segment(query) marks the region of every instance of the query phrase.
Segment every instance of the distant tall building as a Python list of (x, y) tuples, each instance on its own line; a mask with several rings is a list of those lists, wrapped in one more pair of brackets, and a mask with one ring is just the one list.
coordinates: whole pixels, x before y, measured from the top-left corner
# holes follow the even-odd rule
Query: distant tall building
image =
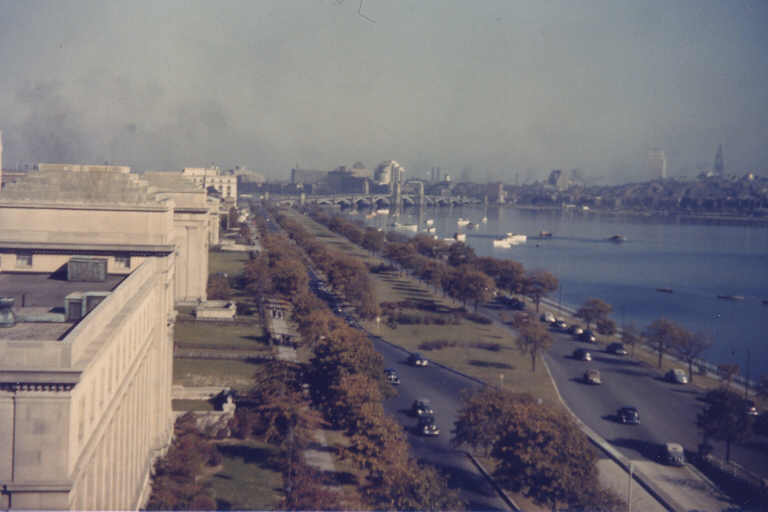
[(725, 170), (723, 153), (722, 143), (718, 147), (714, 162), (713, 170), (715, 175), (719, 176), (723, 176)]
[(667, 163), (665, 153), (663, 150), (657, 149), (651, 149), (648, 153), (648, 165), (652, 175), (661, 179), (667, 179)]

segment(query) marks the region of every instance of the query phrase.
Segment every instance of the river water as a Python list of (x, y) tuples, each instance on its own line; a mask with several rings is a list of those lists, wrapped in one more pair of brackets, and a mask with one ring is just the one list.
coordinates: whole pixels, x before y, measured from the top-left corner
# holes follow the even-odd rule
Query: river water
[[(476, 207), (411, 209), (399, 216), (398, 223), (423, 225), (427, 219), (433, 219), (439, 238), (447, 238), (458, 232), (468, 233), (466, 242), (480, 255), (514, 259), (529, 269), (541, 268), (550, 271), (559, 278), (562, 287), (549, 298), (575, 308), (591, 296), (601, 298), (613, 306), (613, 318), (619, 326), (632, 321), (642, 329), (657, 318), (664, 317), (690, 328), (708, 333), (714, 342), (703, 358), (715, 363), (734, 363), (740, 365), (742, 376), (749, 372), (752, 380), (768, 371), (768, 307), (760, 301), (768, 299), (768, 229), (764, 226), (734, 226), (672, 219), (606, 215), (577, 211), (525, 210), (480, 206)], [(508, 249), (493, 248), (493, 238), (508, 232), (527, 234), (528, 242)], [(365, 220), (370, 225), (386, 227), (393, 221), (385, 215)], [(459, 228), (456, 223), (458, 218), (465, 218), (480, 225), (478, 229)], [(618, 233), (627, 238), (622, 244), (607, 240)], [(745, 300), (722, 300), (717, 295), (743, 296)], [(548, 239), (537, 239), (542, 230), (554, 235)], [(672, 293), (658, 292), (658, 288), (670, 289)], [(488, 223), (479, 223), (485, 215)]]

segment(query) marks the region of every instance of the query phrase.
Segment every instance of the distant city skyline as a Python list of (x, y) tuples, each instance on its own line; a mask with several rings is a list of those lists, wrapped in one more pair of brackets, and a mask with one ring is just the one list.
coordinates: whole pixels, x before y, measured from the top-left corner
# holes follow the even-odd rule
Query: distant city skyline
[(502, 0), (474, 3), (455, 0), (412, 2), (365, 1), (366, 20), (350, 2), (271, 1), (214, 3), (198, 1), (107, 3), (90, 0), (40, 3), (0, 0), (0, 126), (5, 136), (5, 167), (44, 161), (124, 164), (141, 171), (217, 164), (225, 169), (243, 165), (273, 179), (285, 179), (298, 161), (305, 168), (330, 169), (362, 160), (369, 168), (391, 158), (401, 163), (410, 176), (428, 177), (433, 166), (457, 178), (465, 172), (476, 181), (545, 179), (551, 169), (580, 169), (584, 175), (604, 183), (642, 179), (648, 172), (647, 148), (664, 147), (668, 176), (693, 175), (703, 167), (712, 169), (712, 150), (722, 143), (728, 152), (728, 174), (768, 170), (767, 78), (768, 4), (763, 1), (690, 0), (517, 2)]

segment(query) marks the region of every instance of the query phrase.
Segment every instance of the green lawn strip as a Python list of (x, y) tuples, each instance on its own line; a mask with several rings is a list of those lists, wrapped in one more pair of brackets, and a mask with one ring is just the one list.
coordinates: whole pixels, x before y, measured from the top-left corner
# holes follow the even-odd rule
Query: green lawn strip
[(205, 400), (177, 399), (172, 401), (172, 410), (177, 411), (185, 412), (192, 411), (210, 411), (214, 410), (214, 406), (209, 400)]
[(264, 331), (261, 325), (257, 323), (238, 323), (191, 321), (182, 320), (177, 322), (175, 326), (174, 337), (176, 343), (182, 345), (186, 348), (220, 348), (225, 349), (230, 348), (246, 350), (271, 350), (264, 338)]
[(253, 386), (253, 377), (258, 371), (263, 361), (257, 360), (230, 360), (208, 359), (174, 358), (174, 373), (173, 384), (189, 387), (216, 386), (228, 386), (240, 392), (245, 392)]
[(221, 468), (204, 482), (210, 484), (218, 510), (273, 510), (277, 509), (283, 497), (283, 476), (275, 465), (275, 457), (279, 452), (276, 447), (254, 440), (239, 440), (234, 439), (216, 444), (223, 458)]
[(209, 251), (209, 274), (212, 275), (220, 272), (225, 273), (230, 277), (236, 276), (242, 273), (244, 264), (249, 260), (249, 252), (235, 252), (213, 251)]

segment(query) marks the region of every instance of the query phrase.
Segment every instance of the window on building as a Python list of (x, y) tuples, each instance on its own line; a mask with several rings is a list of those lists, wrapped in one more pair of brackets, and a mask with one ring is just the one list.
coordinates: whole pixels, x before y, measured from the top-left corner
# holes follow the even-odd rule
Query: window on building
[(130, 269), (131, 264), (129, 255), (117, 255), (119, 256), (115, 256), (115, 264), (117, 268), (128, 269)]
[(33, 263), (33, 254), (26, 252), (17, 253), (16, 260), (16, 267), (21, 268), (25, 268), (32, 267)]

